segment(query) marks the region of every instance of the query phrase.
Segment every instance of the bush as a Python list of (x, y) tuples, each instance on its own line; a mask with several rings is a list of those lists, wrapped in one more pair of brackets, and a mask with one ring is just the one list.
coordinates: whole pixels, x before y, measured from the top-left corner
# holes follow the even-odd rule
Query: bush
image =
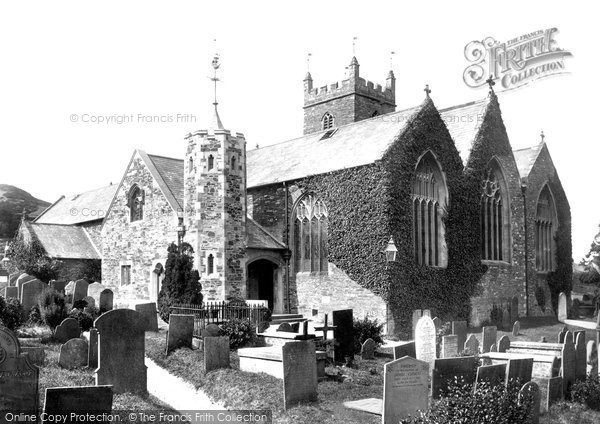
[(38, 306), (42, 322), (54, 330), (67, 316), (67, 310), (64, 296), (59, 292), (51, 288), (44, 291), (40, 296), (38, 300)]
[(493, 386), (485, 382), (477, 384), (477, 388), (473, 393), (473, 386), (469, 384), (465, 385), (458, 382), (450, 387), (441, 399), (433, 404), (428, 412), (421, 412), (419, 416), (400, 421), (401, 424), (454, 424), (459, 423), (514, 424), (523, 424), (528, 423), (527, 411), (532, 400), (530, 396), (525, 396), (519, 405), (518, 398), (521, 385), (511, 380), (507, 388), (502, 384)]
[(30, 310), (27, 323), (31, 325), (36, 325), (43, 324), (42, 318), (40, 312), (39, 305), (35, 304)]
[(594, 410), (600, 410), (600, 380), (597, 374), (593, 376), (588, 376), (586, 380), (582, 381), (581, 380), (574, 383), (571, 389), (571, 395), (573, 402), (583, 404)]
[(223, 335), (229, 336), (230, 349), (237, 349), (255, 341), (256, 337), (255, 329), (250, 321), (235, 318), (228, 321), (221, 325)]
[(360, 353), (363, 343), (369, 338), (373, 339), (378, 345), (383, 343), (382, 335), (384, 324), (377, 321), (377, 319), (371, 321), (366, 315), (363, 320), (354, 319), (354, 353)]
[(7, 328), (12, 331), (15, 331), (22, 323), (22, 315), (23, 309), (19, 301), (14, 298), (10, 298), (6, 300), (2, 297), (0, 297), (0, 322)]
[(77, 309), (72, 309), (69, 314), (69, 317), (75, 318), (77, 320), (82, 331), (88, 331), (93, 325), (94, 320), (99, 316), (99, 312), (97, 308), (91, 307), (85, 310)]
[(451, 335), (452, 333), (451, 323), (449, 322), (445, 322), (447, 323), (442, 324), (436, 332), (436, 346), (437, 352), (441, 352), (442, 346), (442, 339), (444, 336)]

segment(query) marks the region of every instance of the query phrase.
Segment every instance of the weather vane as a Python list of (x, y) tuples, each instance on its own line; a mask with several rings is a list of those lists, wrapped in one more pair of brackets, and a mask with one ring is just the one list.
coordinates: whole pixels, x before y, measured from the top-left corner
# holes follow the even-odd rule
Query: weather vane
[(309, 52), (307, 55), (306, 64), (307, 62), (307, 72), (310, 72), (310, 58), (311, 60), (312, 53)]
[(221, 64), (220, 63), (220, 59), (219, 55), (216, 51), (216, 39), (214, 39), (215, 47), (215, 53), (213, 57), (212, 63), (213, 71), (213, 76), (214, 77), (210, 78), (214, 83), (214, 103), (215, 107), (218, 103), (217, 102), (217, 84), (220, 80), (217, 76), (217, 71), (219, 68)]
[(356, 42), (358, 38), (359, 37), (353, 37), (352, 46), (353, 52), (353, 56), (357, 55), (356, 54)]
[(393, 69), (393, 58), (395, 54), (395, 51), (391, 51), (390, 54), (390, 69)]

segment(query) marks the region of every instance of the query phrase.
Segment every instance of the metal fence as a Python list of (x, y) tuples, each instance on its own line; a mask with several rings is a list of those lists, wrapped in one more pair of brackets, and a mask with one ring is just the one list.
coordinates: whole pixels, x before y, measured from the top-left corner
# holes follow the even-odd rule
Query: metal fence
[(240, 319), (250, 321), (254, 327), (258, 327), (269, 318), (269, 310), (265, 303), (261, 301), (245, 305), (230, 304), (224, 301), (222, 302), (205, 302), (201, 305), (195, 304), (183, 304), (171, 306), (171, 313), (179, 314), (194, 315), (194, 336), (200, 337), (203, 329), (210, 324), (221, 324), (234, 319)]

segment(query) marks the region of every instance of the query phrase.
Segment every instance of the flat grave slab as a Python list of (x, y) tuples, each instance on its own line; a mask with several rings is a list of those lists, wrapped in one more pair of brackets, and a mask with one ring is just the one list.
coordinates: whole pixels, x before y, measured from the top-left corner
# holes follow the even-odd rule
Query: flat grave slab
[(382, 415), (383, 403), (383, 399), (373, 398), (364, 399), (353, 401), (344, 402), (343, 404), (346, 408), (360, 411), (370, 413), (376, 415)]

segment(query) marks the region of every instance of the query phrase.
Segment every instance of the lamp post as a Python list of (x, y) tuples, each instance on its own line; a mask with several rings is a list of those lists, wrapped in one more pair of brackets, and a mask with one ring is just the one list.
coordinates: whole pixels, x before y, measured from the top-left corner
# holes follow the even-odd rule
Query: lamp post
[(386, 261), (389, 262), (395, 262), (398, 250), (394, 242), (393, 236), (390, 236), (390, 238), (384, 252), (386, 256)]

